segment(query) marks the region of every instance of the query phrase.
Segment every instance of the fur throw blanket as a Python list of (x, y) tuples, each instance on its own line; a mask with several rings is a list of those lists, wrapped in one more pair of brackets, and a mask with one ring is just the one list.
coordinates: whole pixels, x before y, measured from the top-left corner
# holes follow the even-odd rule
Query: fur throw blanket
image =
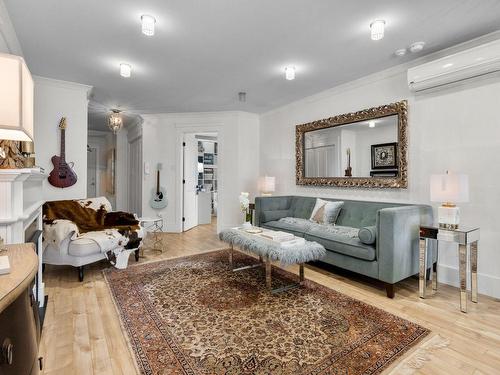
[[(67, 200), (47, 202), (43, 205), (44, 242), (52, 244), (57, 247), (68, 237), (72, 240), (83, 238), (96, 242), (100, 248), (113, 265), (117, 265), (117, 259), (124, 250), (136, 249), (140, 246), (143, 236), (143, 231), (135, 215), (125, 212), (112, 212), (110, 202), (105, 198), (93, 198), (85, 200)], [(122, 255), (128, 257), (129, 251)]]

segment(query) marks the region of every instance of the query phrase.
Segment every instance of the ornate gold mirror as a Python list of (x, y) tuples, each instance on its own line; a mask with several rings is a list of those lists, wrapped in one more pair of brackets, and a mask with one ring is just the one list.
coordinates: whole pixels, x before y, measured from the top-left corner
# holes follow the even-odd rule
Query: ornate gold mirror
[(407, 100), (399, 102), (341, 115), (296, 126), (296, 184), (301, 185), (356, 187), (389, 188), (407, 188)]

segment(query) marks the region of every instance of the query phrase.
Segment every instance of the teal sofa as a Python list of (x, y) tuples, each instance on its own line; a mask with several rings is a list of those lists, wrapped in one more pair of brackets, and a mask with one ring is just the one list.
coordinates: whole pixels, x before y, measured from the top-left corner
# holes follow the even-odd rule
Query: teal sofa
[[(312, 227), (303, 222), (286, 219), (280, 221), (280, 219), (287, 218), (309, 219), (316, 201), (315, 197), (293, 196), (274, 196), (270, 197), (257, 197), (255, 201), (255, 225), (268, 229), (286, 231), (310, 241), (318, 242), (326, 248), (327, 253), (322, 261), (344, 269), (383, 281), (389, 298), (394, 298), (394, 284), (413, 275), (418, 274), (419, 268), (419, 226), (433, 224), (433, 214), (432, 207), (425, 205), (403, 204), (321, 198), (325, 200), (345, 202), (336, 222), (337, 226), (356, 228), (370, 227), (368, 229), (375, 232), (375, 241), (372, 245), (364, 243), (359, 239), (332, 232), (317, 225)], [(432, 265), (434, 257), (430, 257), (428, 268)]]

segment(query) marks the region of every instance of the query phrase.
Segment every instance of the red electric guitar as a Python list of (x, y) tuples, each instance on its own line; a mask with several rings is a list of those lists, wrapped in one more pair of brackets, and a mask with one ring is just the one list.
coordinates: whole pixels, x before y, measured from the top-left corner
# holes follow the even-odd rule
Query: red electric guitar
[(49, 174), (48, 180), (50, 184), (56, 187), (62, 188), (66, 188), (74, 185), (77, 181), (77, 176), (73, 169), (74, 164), (73, 162), (67, 163), (65, 159), (65, 133), (67, 126), (65, 117), (62, 117), (59, 123), (59, 127), (61, 134), (61, 149), (60, 156), (54, 155), (51, 159), (54, 166), (53, 170)]

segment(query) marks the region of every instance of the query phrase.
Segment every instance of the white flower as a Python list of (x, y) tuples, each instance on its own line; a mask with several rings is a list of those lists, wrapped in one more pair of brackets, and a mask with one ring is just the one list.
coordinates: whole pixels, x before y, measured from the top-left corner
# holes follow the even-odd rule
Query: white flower
[(247, 212), (250, 203), (249, 198), (249, 193), (247, 192), (241, 192), (239, 198), (241, 210), (244, 212)]

